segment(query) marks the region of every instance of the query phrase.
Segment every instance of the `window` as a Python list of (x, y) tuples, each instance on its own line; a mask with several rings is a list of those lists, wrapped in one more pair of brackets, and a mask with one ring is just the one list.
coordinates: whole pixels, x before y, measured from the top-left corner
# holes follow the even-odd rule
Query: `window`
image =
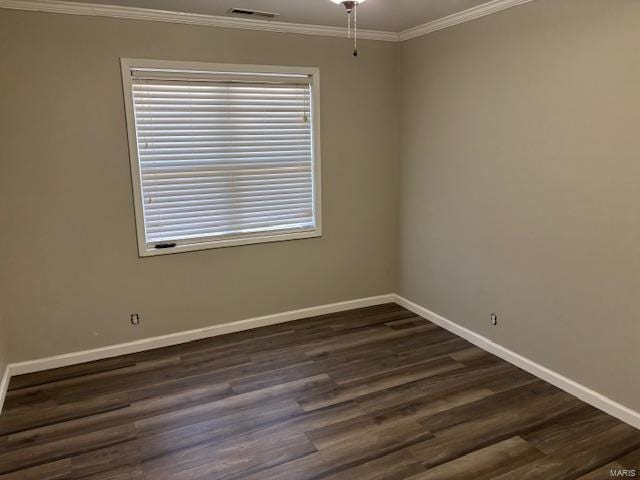
[(321, 235), (320, 195), (319, 104), (319, 74), (316, 68), (229, 65), (123, 59), (122, 66), (137, 227), (139, 254), (144, 256), (254, 243), (316, 237)]

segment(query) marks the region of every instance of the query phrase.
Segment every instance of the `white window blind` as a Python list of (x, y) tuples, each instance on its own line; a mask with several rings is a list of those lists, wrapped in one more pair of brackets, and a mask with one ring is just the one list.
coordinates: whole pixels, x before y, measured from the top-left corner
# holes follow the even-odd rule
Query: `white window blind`
[(291, 234), (317, 233), (314, 151), (313, 78), (308, 74), (265, 73), (241, 71), (190, 70), (147, 68), (129, 68), (132, 107), (135, 120), (135, 143), (142, 215), (145, 252), (165, 253), (191, 246), (222, 246), (259, 241), (288, 239)]

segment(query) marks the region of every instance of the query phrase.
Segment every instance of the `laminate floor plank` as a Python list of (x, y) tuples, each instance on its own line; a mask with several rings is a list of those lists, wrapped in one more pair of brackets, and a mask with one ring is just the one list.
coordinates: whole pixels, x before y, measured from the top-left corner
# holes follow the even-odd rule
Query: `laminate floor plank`
[(455, 407), (449, 411), (438, 413), (420, 423), (435, 433), (435, 439), (412, 447), (411, 451), (429, 468), (442, 464), (473, 451), (501, 441), (523, 432), (551, 422), (556, 417), (570, 411), (580, 405), (578, 400), (563, 392), (550, 392), (543, 395), (528, 395), (520, 394), (513, 397), (513, 404), (504, 398), (496, 400), (501, 406), (491, 407), (490, 397), (459, 407)]
[(82, 433), (106, 429), (112, 427), (119, 426), (152, 417), (215, 401), (228, 396), (232, 393), (229, 384), (214, 384), (207, 387), (151, 398), (143, 401), (135, 402), (126, 407), (52, 424), (15, 433), (8, 436), (5, 449), (13, 450), (74, 436)]
[(113, 475), (115, 471), (120, 474), (141, 469), (141, 457), (140, 444), (137, 439), (124, 442), (87, 452), (75, 456), (71, 458), (71, 477), (76, 478), (95, 477)]
[(134, 366), (136, 362), (126, 358), (120, 357), (113, 358), (53, 369), (15, 377), (12, 381), (9, 387), (9, 391), (31, 387), (45, 385), (60, 380), (68, 380), (77, 377), (86, 377), (88, 375)]
[(545, 456), (523, 439), (516, 436), (488, 446), (459, 457), (453, 460), (410, 477), (410, 480), (468, 480), (472, 474), (474, 480), (488, 480), (507, 471), (510, 471), (524, 464), (528, 464)]
[(435, 394), (382, 411), (370, 412), (358, 417), (350, 419), (317, 429), (307, 431), (307, 435), (317, 448), (321, 449), (342, 442), (350, 438), (355, 442), (382, 427), (389, 428), (395, 425), (406, 423), (415, 423), (430, 415), (489, 396), (493, 393), (488, 390), (479, 388), (470, 390), (453, 392), (449, 395)]
[(410, 453), (407, 449), (396, 451), (386, 455), (382, 455), (372, 460), (362, 463), (350, 468), (322, 477), (323, 480), (403, 480), (425, 470), (423, 466)]
[(307, 411), (316, 409), (354, 399), (372, 392), (383, 390), (433, 376), (456, 369), (461, 368), (461, 364), (447, 358), (432, 360), (410, 366), (398, 368), (394, 370), (360, 380), (343, 384), (330, 391), (304, 400), (300, 402), (303, 408)]
[(585, 406), (557, 419), (556, 421), (542, 428), (523, 434), (523, 438), (530, 444), (544, 453), (549, 454), (563, 448), (569, 447), (578, 441), (582, 441), (611, 428), (617, 425), (618, 421), (614, 418), (590, 406)]
[(612, 428), (550, 454), (530, 463), (497, 477), (496, 480), (557, 480), (578, 477), (612, 461), (623, 452), (627, 453), (636, 449), (640, 446), (640, 437), (637, 430), (627, 425), (617, 425)]
[(0, 435), (7, 435), (43, 426), (53, 425), (78, 418), (82, 418), (98, 414), (104, 412), (121, 409), (130, 405), (129, 396), (125, 393), (121, 393), (112, 395), (98, 396), (92, 400), (60, 405), (53, 405), (35, 410), (23, 410), (7, 416), (0, 417)]
[(303, 457), (316, 451), (304, 434), (292, 433), (285, 430), (278, 435), (271, 435), (267, 438), (259, 434), (253, 434), (243, 435), (225, 442), (208, 445), (201, 445), (172, 454), (164, 455), (144, 464), (145, 475), (157, 480), (170, 479), (230, 478), (240, 474), (247, 475)]
[(459, 368), (436, 375), (382, 390), (377, 391), (358, 397), (357, 402), (362, 408), (368, 411), (390, 408), (402, 403), (416, 399), (435, 392), (449, 392), (453, 390), (470, 388), (479, 385), (484, 385), (494, 379), (504, 376), (514, 368), (508, 364), (504, 363), (495, 365), (485, 365)]
[(4, 475), (0, 475), (0, 479), (5, 480), (62, 480), (69, 479), (71, 475), (71, 462), (69, 458), (42, 464), (32, 467), (27, 467)]
[(632, 478), (640, 476), (640, 447), (607, 464), (597, 468), (590, 472), (579, 477), (578, 480), (599, 480), (609, 478)]
[(214, 445), (243, 434), (256, 432), (274, 424), (278, 425), (289, 419), (295, 418), (304, 413), (295, 401), (287, 400), (279, 400), (274, 402), (264, 402), (257, 406), (248, 407), (226, 415), (221, 415), (208, 420), (171, 429), (165, 429), (147, 434), (139, 434), (142, 441), (142, 457), (146, 461), (200, 445)]
[(8, 473), (25, 468), (68, 458), (83, 453), (89, 452), (137, 438), (133, 424), (128, 424), (120, 426), (86, 433), (72, 437), (6, 452), (0, 454), (0, 473)]
[(256, 475), (252, 475), (246, 478), (252, 480), (309, 480), (331, 475), (336, 475), (340, 474), (339, 478), (349, 478), (345, 472), (353, 468), (389, 454), (406, 449), (413, 444), (432, 438), (432, 434), (416, 423), (407, 423), (386, 428), (381, 427), (358, 439), (347, 438), (328, 447), (299, 459), (263, 471)]
[(0, 480), (500, 480), (596, 480), (611, 478), (611, 471), (640, 470), (640, 432), (395, 304), (387, 304), (334, 313), (12, 378), (0, 420)]

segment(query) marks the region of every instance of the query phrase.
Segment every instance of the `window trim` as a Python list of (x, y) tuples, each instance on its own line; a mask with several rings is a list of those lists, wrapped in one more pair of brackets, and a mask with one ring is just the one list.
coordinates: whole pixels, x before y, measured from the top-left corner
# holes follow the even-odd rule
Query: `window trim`
[[(191, 62), (179, 61), (121, 58), (121, 67), (130, 163), (138, 249), (139, 257), (146, 257), (226, 247), (321, 237), (322, 235), (320, 117), (320, 73), (318, 67), (282, 66)], [(131, 70), (141, 68), (176, 69), (188, 71), (216, 71), (263, 74), (308, 75), (311, 79), (312, 158), (313, 168), (312, 185), (313, 189), (312, 198), (315, 221), (315, 228), (311, 230), (278, 233), (258, 232), (254, 234), (241, 234), (237, 238), (229, 237), (218, 240), (198, 240), (191, 243), (178, 243), (175, 247), (168, 249), (149, 248), (146, 241), (140, 167), (138, 155), (138, 147), (133, 100)]]

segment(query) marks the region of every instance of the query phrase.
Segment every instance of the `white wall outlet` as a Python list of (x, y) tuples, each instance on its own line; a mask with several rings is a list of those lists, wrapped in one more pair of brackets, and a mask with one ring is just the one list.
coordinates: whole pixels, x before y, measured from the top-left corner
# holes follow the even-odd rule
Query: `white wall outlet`
[(496, 326), (498, 322), (498, 318), (497, 314), (493, 313), (491, 313), (490, 316), (490, 321), (491, 325)]
[(140, 322), (140, 318), (139, 314), (135, 313), (134, 313), (130, 315), (130, 320), (132, 325), (138, 325)]

